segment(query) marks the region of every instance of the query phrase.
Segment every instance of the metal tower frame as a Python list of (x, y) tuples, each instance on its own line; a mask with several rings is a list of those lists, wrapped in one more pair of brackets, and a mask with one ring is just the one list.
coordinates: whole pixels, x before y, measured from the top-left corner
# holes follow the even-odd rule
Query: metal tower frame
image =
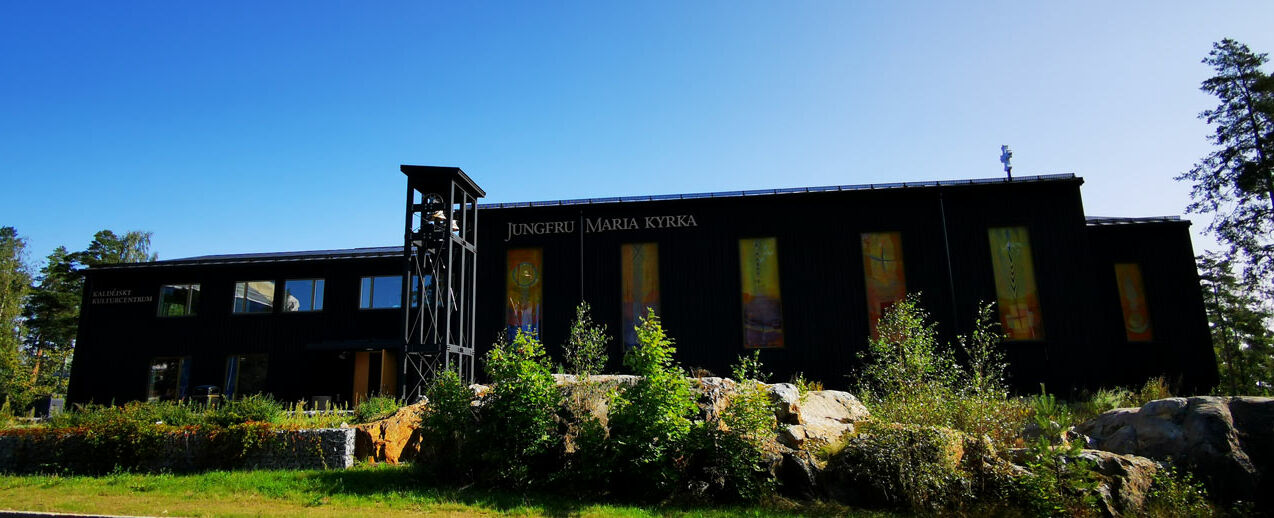
[(465, 383), (473, 383), (475, 370), (474, 323), (475, 315), (478, 199), (486, 195), (460, 168), (403, 165), (399, 168), (408, 178), (403, 256), (402, 299), (404, 340), (401, 396), (413, 402), (421, 397), (426, 383), (444, 369), (455, 370)]

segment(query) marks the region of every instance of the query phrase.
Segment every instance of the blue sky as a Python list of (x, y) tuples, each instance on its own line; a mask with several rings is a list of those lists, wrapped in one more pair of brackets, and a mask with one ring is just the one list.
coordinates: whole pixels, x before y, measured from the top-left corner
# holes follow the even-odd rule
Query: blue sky
[[(1209, 150), (1206, 125), (1194, 116), (1215, 103), (1197, 87), (1211, 72), (1201, 61), (1214, 41), (1231, 36), (1259, 51), (1274, 52), (1274, 2), (1035, 2), (969, 3), (735, 2), (401, 2), (190, 3), (182, 2), (0, 4), (0, 171), (5, 189), (0, 220), (28, 237), (33, 263), (59, 245), (82, 249), (97, 229), (151, 229), (161, 259), (207, 254), (393, 245), (399, 242), (404, 179), (397, 169), (400, 163), (462, 166), (495, 202), (999, 176), (999, 145), (1013, 147), (1016, 175), (1072, 172), (1085, 178), (1085, 210), (1091, 215), (1137, 216), (1182, 214), (1189, 187), (1171, 180)], [(1195, 217), (1196, 250), (1216, 246), (1201, 233), (1208, 219)]]

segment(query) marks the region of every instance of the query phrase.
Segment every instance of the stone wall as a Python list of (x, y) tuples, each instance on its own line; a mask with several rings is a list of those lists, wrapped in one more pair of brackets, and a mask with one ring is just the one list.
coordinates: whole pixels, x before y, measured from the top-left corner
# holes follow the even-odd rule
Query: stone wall
[[(217, 451), (205, 433), (172, 433), (157, 444), (155, 450), (137, 456), (137, 464), (141, 471), (162, 472), (193, 472), (214, 469), (343, 469), (353, 466), (355, 430), (346, 429), (314, 429), (291, 431), (275, 431), (263, 442), (239, 452)], [(18, 435), (0, 436), (0, 472), (21, 473), (44, 472), (102, 472), (114, 469), (114, 461), (104, 461), (117, 457), (117, 453), (107, 452), (98, 455), (78, 437), (68, 434), (52, 439)]]

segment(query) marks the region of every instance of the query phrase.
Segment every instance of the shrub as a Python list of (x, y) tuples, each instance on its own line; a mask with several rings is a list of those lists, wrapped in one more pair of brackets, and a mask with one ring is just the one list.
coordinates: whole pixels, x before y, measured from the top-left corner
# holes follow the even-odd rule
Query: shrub
[(1082, 400), (1072, 405), (1075, 422), (1084, 422), (1112, 409), (1132, 406), (1133, 394), (1124, 388), (1102, 389), (1098, 390)]
[(1154, 475), (1145, 505), (1144, 515), (1151, 517), (1175, 517), (1179, 516), (1202, 517), (1214, 516), (1220, 514), (1208, 499), (1207, 493), (1202, 484), (1195, 480), (1188, 471), (1179, 471), (1170, 465), (1163, 465)]
[(864, 361), (860, 381), (862, 390), (872, 396), (883, 398), (890, 395), (928, 389), (928, 385), (952, 386), (957, 372), (957, 367), (949, 352), (940, 347), (937, 340), (936, 324), (919, 304), (919, 294), (913, 293), (892, 305), (882, 316), (877, 324), (877, 336), (868, 340), (867, 350), (858, 357)]
[(1138, 391), (1132, 394), (1129, 406), (1139, 407), (1151, 401), (1174, 397), (1173, 393), (1169, 385), (1163, 377), (1159, 376), (1146, 381)]
[(611, 419), (611, 440), (618, 462), (626, 467), (617, 474), (622, 476), (621, 487), (636, 491), (646, 488), (665, 490), (670, 488), (679, 480), (676, 463), (691, 428), (690, 417), (696, 409), (688, 380), (673, 359), (675, 348), (673, 340), (666, 335), (654, 311), (650, 310), (637, 327), (638, 345), (625, 353), (624, 362), (640, 379), (632, 386), (616, 395), (612, 404)]
[(770, 398), (763, 381), (766, 377), (759, 359), (759, 351), (750, 356), (741, 356), (732, 371), (738, 387), (717, 419), (709, 419), (694, 426), (688, 440), (688, 452), (691, 460), (688, 476), (701, 497), (711, 497), (717, 500), (754, 501), (772, 492), (774, 485), (774, 478), (765, 463), (767, 442), (773, 440), (777, 428), (774, 403)]
[(1080, 457), (1083, 447), (1082, 441), (1064, 441), (1062, 437), (1064, 431), (1068, 429), (1073, 419), (1069, 408), (1056, 400), (1054, 396), (1045, 392), (1032, 398), (1033, 414), (1032, 419), (1039, 432), (1038, 436), (1028, 442), (1026, 464), (1030, 474), (1020, 479), (1021, 496), (1027, 508), (1038, 515), (1065, 516), (1091, 513), (1097, 501), (1095, 494), (1097, 483), (1092, 472), (1092, 463)]
[(575, 318), (572, 322), (568, 340), (563, 348), (566, 367), (570, 373), (584, 376), (601, 373), (605, 367), (607, 360), (606, 348), (610, 338), (606, 333), (605, 325), (594, 323), (590, 315), (590, 305), (586, 302), (581, 302), (577, 308)]
[(810, 391), (819, 391), (824, 390), (823, 385), (821, 381), (812, 381), (805, 378), (802, 372), (798, 372), (793, 375), (790, 381), (797, 389), (799, 397), (802, 401)]
[(852, 492), (853, 499), (866, 504), (906, 507), (915, 512), (928, 513), (958, 507), (970, 492), (970, 477), (959, 468), (957, 448), (963, 447), (963, 437), (957, 432), (940, 428), (898, 424), (866, 423), (833, 460), (836, 471), (849, 477), (849, 483), (842, 485)]
[(511, 344), (496, 344), (486, 356), (485, 370), (491, 383), (490, 395), (483, 405), (479, 430), (482, 437), (482, 454), (492, 472), (492, 482), (521, 486), (532, 483), (530, 475), (538, 471), (546, 473), (550, 470), (536, 470), (544, 463), (553, 447), (561, 443), (556, 436), (555, 412), (560, 402), (560, 398), (547, 356), (541, 343), (533, 336), (519, 331)]
[(426, 389), (427, 408), (421, 417), (422, 444), (427, 462), (420, 463), (420, 467), (436, 477), (443, 475), (452, 477), (451, 482), (468, 481), (471, 461), (468, 440), (476, 425), (476, 418), (471, 405), (474, 395), (471, 389), (465, 385), (456, 371), (447, 369), (432, 380)]
[(386, 396), (372, 396), (360, 402), (354, 409), (354, 416), (355, 422), (362, 423), (370, 422), (386, 418), (392, 415), (403, 405), (397, 398)]
[(1000, 322), (994, 317), (994, 303), (979, 304), (972, 331), (968, 334), (957, 335), (957, 341), (961, 350), (964, 354), (966, 365), (964, 372), (966, 378), (963, 382), (967, 389), (977, 395), (986, 395), (1002, 398), (1007, 395), (1007, 388), (1005, 383), (1007, 363), (999, 346), (1005, 337)]
[(227, 426), (250, 422), (278, 423), (284, 416), (284, 407), (268, 395), (254, 394), (242, 398), (226, 401), (214, 409), (208, 412), (206, 418), (208, 423), (218, 426)]
[(965, 369), (956, 363), (949, 350), (938, 345), (934, 323), (918, 304), (918, 295), (912, 294), (887, 309), (878, 324), (878, 337), (869, 340), (868, 351), (859, 357), (865, 361), (860, 382), (860, 399), (869, 406), (875, 418), (881, 421), (953, 428), (976, 436), (988, 435), (998, 442), (1013, 443), (1029, 416), (1029, 408), (1024, 401), (1009, 398), (1004, 383), (1005, 362), (998, 346), (1002, 338), (990, 304), (980, 305), (972, 333), (957, 338), (968, 365)]

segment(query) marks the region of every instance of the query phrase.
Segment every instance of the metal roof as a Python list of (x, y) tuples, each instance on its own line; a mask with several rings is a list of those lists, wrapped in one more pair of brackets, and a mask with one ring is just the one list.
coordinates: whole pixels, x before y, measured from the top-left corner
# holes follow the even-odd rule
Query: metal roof
[[(1133, 217), (1115, 217), (1093, 216), (1088, 216), (1085, 218), (1088, 226), (1126, 225), (1131, 224), (1157, 223), (1172, 222), (1182, 222), (1183, 220), (1178, 216)], [(1190, 224), (1189, 220), (1184, 223)]]
[(877, 190), (947, 186), (960, 186), (988, 184), (1030, 183), (1047, 181), (1072, 180), (1077, 177), (1072, 173), (1015, 177), (1011, 180), (1005, 177), (957, 180), (842, 185), (716, 192), (637, 196), (593, 198), (525, 202), (483, 203), (477, 206), (481, 209), (497, 209), (554, 206), (582, 205), (713, 198), (723, 198), (783, 194)]
[(140, 268), (156, 266), (167, 266), (277, 262), (291, 262), (317, 260), (388, 257), (400, 257), (404, 250), (400, 245), (395, 247), (376, 247), (324, 250), (233, 254), (209, 255), (141, 263), (124, 263), (99, 266), (91, 269), (98, 270), (130, 268)]
[[(956, 180), (862, 184), (696, 193), (578, 199), (545, 201), (479, 204), (478, 209), (503, 209), (512, 208), (640, 202), (777, 195), (785, 194), (882, 190), (994, 184), (1028, 183), (1075, 180), (1076, 176), (1070, 173), (1016, 177), (1011, 180), (1005, 177)], [(151, 262), (108, 265), (91, 268), (97, 270), (192, 265), (279, 262), (386, 257), (399, 257), (403, 251), (401, 246), (304, 251), (210, 255)], [(1133, 220), (1137, 219), (1158, 220), (1154, 218), (1095, 218), (1101, 220)], [(1089, 218), (1089, 224), (1113, 224), (1104, 222), (1094, 223), (1094, 218)], [(403, 166), (405, 173), (407, 168), (416, 168), (421, 166)], [(456, 168), (430, 168), (451, 170)]]

